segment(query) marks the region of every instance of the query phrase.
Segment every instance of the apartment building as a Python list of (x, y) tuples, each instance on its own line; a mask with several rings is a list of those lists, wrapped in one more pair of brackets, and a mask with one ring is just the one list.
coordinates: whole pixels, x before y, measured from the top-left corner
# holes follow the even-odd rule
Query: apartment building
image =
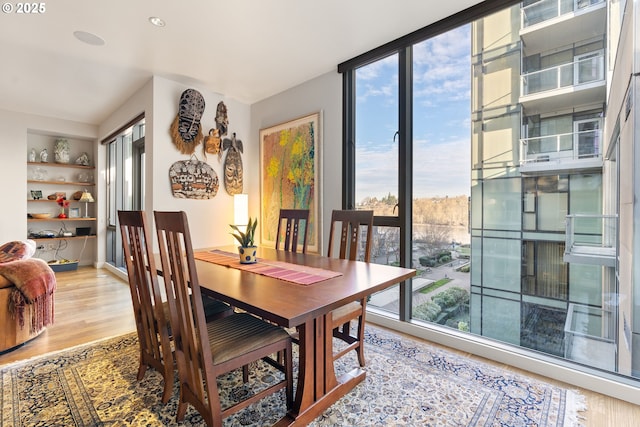
[(472, 203), (471, 226), (472, 258), (470, 332), (609, 371), (637, 376), (640, 356), (632, 351), (633, 309), (632, 273), (633, 255), (619, 250), (621, 240), (631, 239), (632, 212), (622, 217), (621, 202), (635, 191), (631, 188), (617, 200), (618, 184), (632, 178), (633, 164), (630, 153), (625, 170), (617, 162), (623, 127), (608, 99), (621, 103), (628, 81), (614, 77), (628, 73), (630, 64), (623, 60), (626, 70), (618, 70), (608, 32), (621, 31), (621, 15), (608, 24), (607, 2), (603, 0), (529, 0), (472, 23)]

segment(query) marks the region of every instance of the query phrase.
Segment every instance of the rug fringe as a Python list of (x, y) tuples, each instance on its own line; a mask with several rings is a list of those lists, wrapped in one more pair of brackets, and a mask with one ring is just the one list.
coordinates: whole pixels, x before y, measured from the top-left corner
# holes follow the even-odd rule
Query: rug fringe
[(580, 393), (576, 390), (567, 390), (566, 397), (566, 407), (563, 426), (579, 427), (584, 425), (585, 419), (585, 412), (587, 409), (586, 400), (585, 396)]

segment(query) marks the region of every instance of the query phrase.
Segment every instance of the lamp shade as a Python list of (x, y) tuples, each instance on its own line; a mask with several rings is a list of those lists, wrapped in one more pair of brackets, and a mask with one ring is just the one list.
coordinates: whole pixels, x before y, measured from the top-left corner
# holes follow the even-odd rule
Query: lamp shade
[(93, 197), (89, 192), (85, 190), (82, 194), (81, 199), (80, 197), (79, 202), (85, 202), (83, 203), (93, 202), (95, 201)]
[(248, 225), (248, 194), (234, 194), (234, 225)]

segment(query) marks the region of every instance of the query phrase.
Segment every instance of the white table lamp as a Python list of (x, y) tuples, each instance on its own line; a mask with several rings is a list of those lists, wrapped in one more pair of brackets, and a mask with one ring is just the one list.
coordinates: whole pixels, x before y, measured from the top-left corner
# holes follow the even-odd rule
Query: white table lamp
[(85, 213), (84, 218), (88, 218), (89, 217), (88, 212), (88, 203), (91, 203), (95, 201), (93, 197), (89, 192), (85, 190), (82, 194), (81, 199), (80, 197), (79, 202), (84, 202), (85, 204)]
[(248, 218), (249, 220), (248, 211), (248, 194), (234, 194), (234, 224), (242, 229), (248, 224)]

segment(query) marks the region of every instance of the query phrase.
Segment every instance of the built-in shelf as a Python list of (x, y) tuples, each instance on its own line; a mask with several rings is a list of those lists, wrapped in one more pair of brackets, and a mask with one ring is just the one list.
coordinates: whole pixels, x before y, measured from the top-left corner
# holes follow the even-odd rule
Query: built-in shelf
[(49, 241), (64, 240), (71, 239), (69, 240), (79, 239), (94, 238), (97, 236), (95, 235), (85, 235), (83, 236), (73, 236), (47, 237), (41, 238), (29, 237), (29, 239), (36, 241)]
[(54, 167), (77, 168), (78, 169), (95, 169), (95, 166), (87, 166), (70, 163), (61, 163), (41, 162), (27, 162), (28, 165), (49, 167), (53, 166)]
[[(28, 202), (42, 202), (57, 203), (57, 200), (55, 199), (51, 199), (44, 198), (40, 199), (27, 199)], [(84, 202), (80, 202), (79, 200), (71, 199), (66, 199), (67, 201), (71, 202), (75, 202), (86, 203)]]
[[(74, 263), (55, 264), (51, 267), (62, 267), (53, 271), (66, 271), (66, 267), (77, 268), (78, 264), (85, 265), (93, 264), (96, 259), (97, 216), (98, 212), (97, 203), (80, 201), (80, 195), (86, 192), (95, 194), (96, 189), (95, 142), (80, 138), (72, 138), (38, 132), (29, 132), (27, 140), (27, 160), (26, 164), (27, 180), (27, 213), (26, 218), (27, 238), (38, 241), (39, 256), (47, 258), (79, 260)], [(57, 200), (62, 197), (67, 202), (59, 205)], [(68, 216), (64, 218), (57, 217), (62, 211)], [(51, 160), (44, 163), (37, 160)], [(37, 158), (37, 153), (41, 153), (41, 157)], [(59, 163), (54, 160), (64, 160)], [(50, 155), (44, 157), (45, 152)]]
[(84, 186), (91, 186), (95, 185), (94, 183), (84, 182), (59, 181), (54, 181), (34, 180), (29, 180), (26, 182), (31, 183), (43, 184), (62, 185)]
[(96, 219), (97, 218), (87, 217), (80, 217), (68, 218), (70, 217), (65, 218), (52, 217), (48, 218), (41, 218), (43, 219), (29, 218), (26, 220), (29, 222), (41, 222), (62, 221), (95, 221)]

